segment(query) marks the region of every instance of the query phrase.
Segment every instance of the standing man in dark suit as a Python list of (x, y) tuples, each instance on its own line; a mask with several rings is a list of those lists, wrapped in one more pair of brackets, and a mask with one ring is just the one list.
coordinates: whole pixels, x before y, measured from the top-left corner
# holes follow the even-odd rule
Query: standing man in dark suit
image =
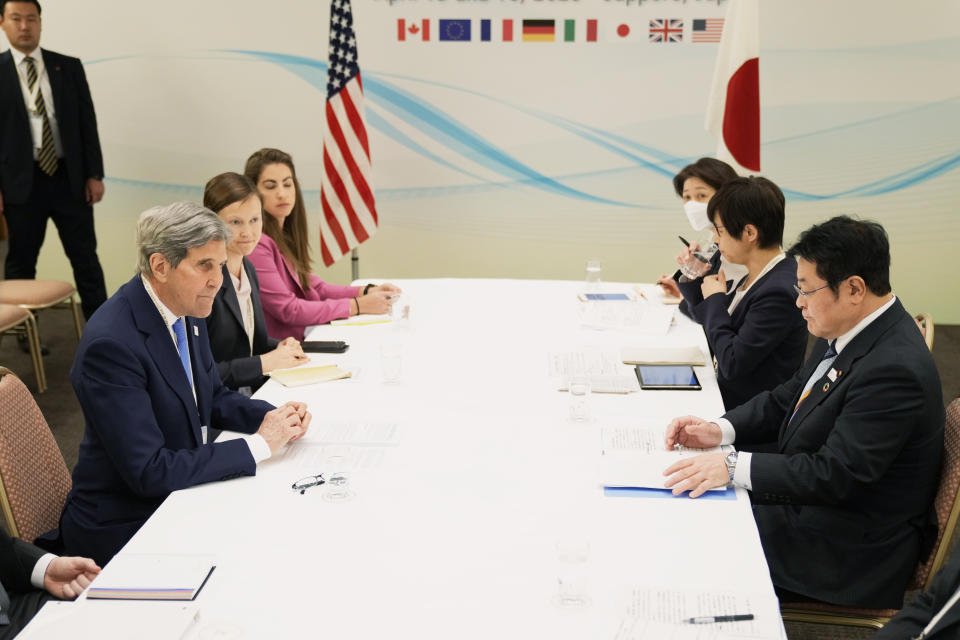
[[(116, 292), (87, 325), (71, 371), (71, 380), (87, 423), (59, 528), (62, 544), (69, 553), (87, 555), (104, 564), (132, 537), (170, 492), (204, 483), (255, 474), (257, 464), (306, 432), (311, 418), (304, 403), (290, 402), (278, 408), (227, 389), (220, 381), (210, 349), (205, 321), (221, 284), (229, 231), (217, 215), (196, 203), (179, 203), (143, 212), (137, 226), (138, 274)], [(249, 434), (231, 441), (210, 442), (207, 429), (225, 429)]]
[(754, 513), (773, 582), (783, 601), (812, 599), (851, 607), (898, 608), (918, 561), (928, 555), (937, 532), (932, 504), (938, 485), (945, 416), (938, 373), (930, 353), (909, 314), (891, 292), (889, 280), (890, 255), (887, 236), (881, 225), (841, 216), (807, 229), (788, 253), (797, 259), (797, 301), (811, 333), (821, 338), (807, 362), (792, 379), (730, 411), (712, 423), (691, 415), (677, 418), (666, 429), (666, 446), (710, 447), (726, 443), (778, 442), (775, 453), (710, 453), (680, 461), (664, 471), (675, 494), (689, 490), (692, 498), (729, 482), (751, 490)]
[(44, 240), (48, 219), (53, 219), (72, 267), (84, 314), (87, 319), (106, 299), (104, 276), (97, 255), (93, 208), (104, 196), (103, 164), (93, 104), (81, 62), (77, 59), (39, 48), (41, 28), (40, 5), (36, 0), (0, 0), (0, 24), (12, 48), (0, 55), (0, 212), (5, 216), (9, 231), (9, 243), (5, 266), (5, 279), (35, 278), (37, 258)]
[(58, 557), (24, 541), (11, 537), (0, 528), (0, 603), (0, 640), (13, 639), (51, 597), (62, 599), (74, 599), (87, 587), (101, 570), (90, 558), (68, 557)]

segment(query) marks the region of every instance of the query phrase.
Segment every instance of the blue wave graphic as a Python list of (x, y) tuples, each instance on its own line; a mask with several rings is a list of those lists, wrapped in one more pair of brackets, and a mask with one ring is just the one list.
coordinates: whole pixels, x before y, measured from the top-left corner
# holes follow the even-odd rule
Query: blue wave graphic
[[(373, 110), (367, 110), (368, 125), (412, 152), (478, 182), (444, 187), (418, 187), (377, 190), (378, 195), (393, 198), (426, 197), (527, 186), (565, 197), (614, 206), (648, 208), (643, 205), (610, 199), (567, 186), (565, 182), (577, 178), (619, 174), (639, 170), (651, 173), (658, 177), (672, 178), (678, 170), (699, 156), (679, 156), (619, 134), (553, 114), (533, 109), (466, 88), (403, 75), (369, 72), (364, 75), (364, 89), (377, 105), (415, 128), (440, 146), (503, 177), (502, 181), (492, 180), (442, 157), (420, 144)], [(502, 105), (559, 128), (590, 144), (628, 160), (632, 166), (560, 176), (548, 176), (511, 156), (460, 121), (399, 86), (390, 79), (419, 83), (470, 95)], [(782, 191), (792, 201), (815, 201), (880, 195), (910, 188), (957, 169), (960, 164), (959, 149), (864, 184), (828, 193), (813, 193), (785, 187)], [(214, 53), (239, 55), (274, 64), (292, 73), (320, 91), (326, 92), (327, 63), (318, 59), (281, 53), (249, 50), (219, 50)], [(766, 141), (764, 147), (829, 135), (916, 114), (933, 107), (958, 103), (960, 96), (940, 101)], [(115, 179), (121, 182), (192, 190), (197, 187)], [(90, 65), (147, 56), (111, 56), (86, 62)]]

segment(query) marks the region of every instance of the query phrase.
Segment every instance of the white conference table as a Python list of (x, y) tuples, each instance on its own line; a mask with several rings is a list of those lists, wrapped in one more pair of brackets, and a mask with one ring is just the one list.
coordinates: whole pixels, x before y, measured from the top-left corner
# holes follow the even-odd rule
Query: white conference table
[[(313, 328), (310, 339), (346, 340), (351, 347), (345, 355), (316, 355), (318, 362), (339, 362), (357, 374), (350, 379), (290, 389), (270, 380), (255, 396), (276, 403), (294, 399), (306, 401), (314, 417), (312, 430), (283, 455), (260, 464), (257, 475), (173, 493), (120, 553), (210, 553), (218, 557), (217, 568), (196, 600), (202, 614), (191, 638), (462, 639), (484, 638), (619, 639), (653, 637), (627, 614), (633, 589), (688, 589), (725, 594), (750, 594), (752, 612), (770, 637), (782, 637), (782, 625), (746, 492), (737, 489), (735, 499), (691, 500), (685, 497), (606, 497), (598, 481), (601, 425), (664, 424), (675, 415), (690, 413), (715, 418), (723, 408), (711, 367), (697, 367), (702, 392), (641, 391), (627, 395), (593, 394), (590, 424), (570, 422), (568, 394), (557, 392), (548, 376), (548, 353), (594, 346), (614, 350), (630, 345), (706, 344), (701, 329), (680, 314), (665, 337), (582, 328), (581, 282), (438, 279), (397, 281), (411, 310), (408, 323)], [(323, 471), (326, 452), (317, 439), (325, 422), (396, 422), (401, 436), (395, 445), (376, 449), (351, 447), (347, 455), (364, 463), (350, 474), (353, 498), (342, 502), (324, 500), (326, 486), (298, 494), (289, 485), (298, 478)], [(565, 608), (558, 605), (558, 543), (589, 542), (586, 567), (588, 607)], [(386, 384), (381, 376), (380, 346), (390, 341), (403, 349), (401, 382)], [(697, 625), (701, 637), (710, 637), (712, 625)], [(629, 285), (603, 284), (604, 290), (628, 290)]]

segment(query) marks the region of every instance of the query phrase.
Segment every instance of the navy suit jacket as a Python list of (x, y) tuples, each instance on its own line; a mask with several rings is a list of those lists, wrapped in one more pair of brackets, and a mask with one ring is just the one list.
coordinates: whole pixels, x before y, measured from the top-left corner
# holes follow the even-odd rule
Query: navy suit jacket
[[(94, 108), (82, 63), (78, 59), (40, 48), (53, 96), (55, 115), (64, 153), (61, 160), (67, 171), (71, 195), (78, 200), (85, 201), (85, 184), (89, 177), (103, 178), (104, 173), (103, 162)], [(34, 170), (34, 146), (28, 117), (17, 72), (11, 52), (7, 50), (0, 55), (0, 191), (5, 201), (14, 204), (27, 203), (32, 189)]]
[(256, 465), (245, 440), (202, 444), (201, 426), (255, 434), (270, 405), (228, 390), (220, 381), (209, 346), (205, 322), (186, 317), (196, 403), (172, 337), (138, 275), (121, 287), (90, 319), (83, 334), (70, 375), (87, 424), (60, 525), (61, 540), (68, 554), (92, 557), (102, 566), (124, 545), (171, 492), (207, 482), (255, 474)]
[(814, 383), (812, 391), (790, 418), (805, 385), (822, 358), (828, 343), (820, 339), (808, 360), (791, 380), (726, 413), (736, 432), (736, 445), (777, 441), (777, 453), (753, 453), (750, 465), (754, 514), (774, 584), (790, 591), (834, 604), (876, 608), (899, 608), (907, 585), (920, 559), (926, 559), (936, 535), (936, 515), (931, 506), (938, 487), (945, 417), (940, 381), (934, 361), (912, 318), (898, 300), (847, 344), (825, 375)]
[[(955, 548), (942, 568), (935, 576), (929, 589), (918, 595), (910, 604), (906, 606), (873, 636), (874, 640), (902, 640), (916, 637), (947, 602), (960, 587), (960, 552)], [(960, 636), (960, 602), (956, 602), (924, 638), (930, 640), (954, 640)]]
[(214, 301), (212, 313), (205, 319), (210, 338), (210, 345), (221, 380), (228, 388), (235, 389), (244, 386), (251, 386), (254, 390), (265, 382), (259, 355), (275, 349), (279, 341), (268, 337), (259, 290), (259, 283), (254, 265), (243, 257), (243, 267), (251, 285), (251, 298), (254, 315), (254, 335), (251, 355), (249, 347), (250, 342), (244, 327), (236, 291), (226, 266), (223, 267), (223, 283)]
[(702, 325), (710, 348), (718, 361), (718, 383), (726, 408), (733, 408), (745, 402), (761, 391), (769, 390), (792, 377), (802, 364), (808, 338), (806, 324), (796, 303), (796, 294), (792, 286), (796, 283), (796, 261), (787, 256), (752, 285), (731, 315), (727, 310), (735, 294), (716, 294), (704, 299), (700, 288), (703, 281), (677, 282), (686, 303), (683, 311)]
[(31, 576), (36, 563), (46, 552), (36, 546), (12, 537), (0, 528), (0, 581), (3, 587), (9, 592), (26, 592), (35, 590), (31, 582)]

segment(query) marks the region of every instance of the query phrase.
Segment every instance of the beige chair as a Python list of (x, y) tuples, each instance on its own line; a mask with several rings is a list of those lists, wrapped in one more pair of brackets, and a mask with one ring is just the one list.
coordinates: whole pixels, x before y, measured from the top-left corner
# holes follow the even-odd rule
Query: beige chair
[(78, 341), (81, 337), (83, 325), (74, 285), (68, 282), (56, 280), (16, 279), (0, 281), (0, 303), (16, 305), (29, 310), (34, 313), (45, 309), (64, 306), (72, 310), (75, 327)]
[[(936, 572), (941, 568), (951, 549), (960, 510), (960, 397), (948, 404), (944, 436), (944, 453), (940, 483), (934, 504), (939, 524), (938, 535), (932, 552), (925, 562), (918, 565), (908, 590), (928, 589)], [(784, 621), (870, 628), (879, 629), (896, 613), (897, 609), (862, 609), (810, 603), (781, 603), (781, 614)]]
[(19, 379), (7, 369), (0, 367), (0, 505), (8, 532), (12, 535), (28, 541), (58, 526), (60, 514), (71, 486), (71, 477), (57, 444), (39, 408), (30, 393)]
[(914, 318), (923, 336), (930, 351), (933, 351), (934, 331), (934, 322), (930, 313), (923, 313), (915, 316)]
[(32, 313), (28, 310), (18, 306), (5, 304), (0, 304), (0, 339), (4, 335), (25, 335), (27, 340), (37, 383), (38, 393), (42, 393), (47, 388), (41, 354), (38, 334), (35, 320)]

